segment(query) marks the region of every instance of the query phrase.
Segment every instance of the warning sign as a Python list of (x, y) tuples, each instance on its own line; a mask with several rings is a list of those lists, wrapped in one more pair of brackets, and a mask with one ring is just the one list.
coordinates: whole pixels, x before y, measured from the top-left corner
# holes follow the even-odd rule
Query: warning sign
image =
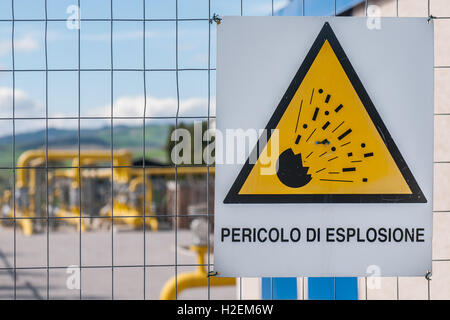
[(434, 109), (433, 22), (423, 18), (380, 18), (381, 29), (367, 28), (367, 19), (350, 17), (224, 17), (217, 29), (217, 57), (216, 136), (224, 145), (216, 155), (214, 210), (214, 271), (225, 277), (280, 277), (417, 276), (424, 277), (432, 268), (433, 142)]
[[(278, 131), (275, 139), (265, 138), (268, 144), (255, 146), (254, 152), (265, 155), (274, 150), (279, 150), (276, 167), (270, 175), (262, 169), (267, 165), (259, 159), (253, 166), (248, 160), (225, 199), (225, 203), (310, 202), (423, 202), (427, 201), (405, 161), (362, 84), (328, 22), (326, 22), (266, 127), (268, 133)], [(274, 140), (276, 144), (276, 149), (272, 144)]]

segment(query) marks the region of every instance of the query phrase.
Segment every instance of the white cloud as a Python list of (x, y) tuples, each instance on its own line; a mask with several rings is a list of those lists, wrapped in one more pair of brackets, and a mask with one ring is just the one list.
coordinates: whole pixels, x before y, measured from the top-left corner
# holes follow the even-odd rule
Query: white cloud
[(16, 51), (26, 52), (30, 52), (38, 49), (39, 47), (39, 42), (30, 34), (29, 34), (24, 37), (20, 39), (14, 41), (14, 47)]
[[(32, 99), (29, 96), (25, 91), (15, 88), (15, 99), (14, 104), (16, 112), (16, 116), (26, 116), (33, 113), (43, 107)], [(13, 89), (9, 87), (0, 87), (0, 117), (12, 117), (13, 109)]]
[[(146, 116), (157, 117), (171, 117), (166, 120), (162, 119), (159, 123), (167, 123), (174, 124), (173, 120), (176, 115), (177, 107), (177, 99), (173, 98), (163, 98), (147, 97), (147, 103)], [(114, 117), (142, 117), (144, 112), (144, 96), (124, 96), (119, 98), (115, 99), (114, 106)], [(180, 100), (180, 109), (179, 116), (199, 116), (203, 117), (207, 116), (207, 99), (203, 98), (189, 98)], [(73, 121), (68, 122), (64, 119), (52, 119), (50, 127), (62, 129), (77, 129), (77, 122)], [(83, 128), (88, 128), (92, 129), (110, 126), (112, 120), (108, 119), (100, 119), (93, 121), (83, 122)], [(110, 116), (111, 109), (110, 105), (105, 105), (101, 107), (91, 109), (87, 116)], [(138, 119), (128, 119), (114, 118), (114, 125), (133, 126), (141, 125), (142, 122), (137, 122)], [(215, 98), (212, 96), (210, 106), (210, 115), (215, 116)], [(57, 114), (56, 117), (64, 117), (64, 114)], [(211, 127), (214, 127), (214, 121), (211, 121)], [(184, 118), (178, 121), (183, 122)], [(33, 128), (35, 131), (37, 128)]]
[[(14, 104), (16, 112), (16, 117), (24, 117), (35, 112), (43, 107), (31, 98), (26, 92), (20, 89), (15, 89), (15, 99)], [(0, 117), (8, 118), (12, 118), (13, 112), (13, 90), (9, 87), (0, 87)], [(17, 133), (34, 131), (39, 129), (41, 122), (37, 121), (29, 121), (26, 126), (20, 126), (16, 125), (15, 132)], [(12, 134), (12, 121), (6, 122), (5, 120), (0, 127), (0, 136), (8, 136)]]
[[(144, 112), (144, 96), (125, 96), (115, 99), (114, 106), (114, 117), (142, 117)], [(172, 117), (176, 117), (178, 103), (176, 98), (159, 98), (147, 96), (146, 116), (157, 117), (168, 117), (171, 122)], [(16, 117), (26, 117), (35, 114), (41, 114), (44, 107), (41, 103), (34, 100), (23, 90), (16, 88), (15, 93), (15, 101)], [(203, 117), (207, 116), (207, 108), (208, 102), (206, 98), (195, 97), (180, 100), (179, 111), (179, 116), (199, 117)], [(0, 117), (12, 118), (12, 104), (13, 90), (9, 87), (0, 87)], [(26, 126), (16, 126), (16, 133), (29, 132), (44, 129), (43, 125), (44, 121), (29, 121)], [(52, 119), (50, 126), (56, 128), (77, 129), (77, 121), (67, 121), (64, 119)], [(87, 116), (110, 116), (110, 105), (105, 105), (91, 109)], [(98, 128), (110, 125), (110, 119), (100, 119), (97, 121), (89, 121), (91, 128)], [(114, 124), (135, 126), (137, 122), (127, 119), (120, 119), (114, 118)], [(5, 126), (0, 126), (0, 136), (11, 135), (11, 129), (9, 124)], [(215, 115), (215, 97), (211, 97), (210, 106), (210, 115)], [(53, 116), (64, 118), (65, 114), (61, 113)]]
[[(113, 109), (114, 111), (114, 116), (123, 117), (139, 117), (144, 115), (144, 96), (124, 96), (115, 100)], [(157, 117), (176, 117), (178, 104), (176, 98), (157, 98), (149, 96), (151, 97), (147, 97), (146, 112), (146, 116)], [(179, 116), (207, 116), (208, 102), (206, 98), (196, 98), (180, 99)], [(110, 105), (106, 105), (100, 108), (92, 110), (92, 115), (105, 114), (110, 114)], [(215, 99), (211, 97), (210, 110), (210, 114), (215, 114)]]
[[(31, 52), (36, 50), (40, 47), (39, 43), (36, 38), (32, 34), (28, 34), (23, 37), (19, 39), (15, 39), (14, 44), (14, 48), (15, 52)], [(0, 56), (3, 55), (7, 54), (11, 52), (12, 44), (10, 38), (9, 40), (5, 40), (0, 42)]]

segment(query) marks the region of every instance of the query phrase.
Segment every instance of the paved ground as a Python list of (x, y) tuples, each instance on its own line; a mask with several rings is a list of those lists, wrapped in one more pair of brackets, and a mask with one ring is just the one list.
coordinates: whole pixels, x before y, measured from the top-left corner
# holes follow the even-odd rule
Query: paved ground
[[(81, 234), (81, 265), (88, 267), (81, 270), (81, 291), (83, 299), (111, 299), (113, 290), (115, 299), (144, 299), (144, 232), (119, 229), (114, 231), (92, 231)], [(49, 285), (49, 299), (79, 299), (79, 291), (67, 289), (66, 282), (68, 278), (67, 267), (80, 264), (80, 235), (73, 227), (65, 227), (56, 231), (50, 230), (48, 236), (46, 232), (26, 237), (18, 229), (16, 235), (16, 265), (18, 269), (16, 276), (16, 293), (18, 299), (47, 299), (47, 280)], [(178, 243), (176, 256), (174, 231), (145, 232), (145, 242), (146, 264), (152, 266), (145, 269), (145, 295), (147, 299), (159, 299), (160, 292), (165, 282), (175, 274), (174, 264), (196, 264), (196, 256), (186, 248), (191, 243), (191, 232), (184, 230), (178, 232)], [(14, 267), (14, 229), (0, 226), (0, 299), (12, 299), (14, 292), (14, 272), (8, 269)], [(211, 299), (236, 299), (236, 289), (233, 285), (228, 287), (211, 287), (210, 294)], [(182, 292), (178, 299), (208, 299), (208, 288), (201, 288)], [(196, 269), (195, 267), (179, 266), (177, 270), (178, 274)], [(47, 276), (47, 259), (51, 267)], [(111, 268), (112, 262), (115, 267)]]
[[(83, 299), (111, 299), (113, 289), (115, 299), (142, 299), (144, 295), (144, 235), (142, 231), (133, 231), (121, 228), (113, 232), (108, 230), (81, 233), (81, 263), (83, 267), (81, 274), (81, 291)], [(70, 275), (66, 273), (68, 266), (80, 264), (80, 235), (73, 226), (66, 226), (55, 230), (50, 230), (48, 236), (48, 256), (47, 252), (47, 231), (26, 238), (18, 228), (16, 235), (16, 293), (18, 299), (47, 299), (47, 279), (49, 284), (49, 299), (79, 299), (79, 291), (67, 289), (66, 282)], [(175, 231), (162, 231), (156, 232), (146, 231), (145, 242), (146, 264), (150, 266), (145, 269), (145, 299), (159, 299), (160, 292), (165, 282), (175, 274)], [(433, 263), (433, 276), (429, 289), (431, 299), (450, 299), (450, 262), (448, 258), (450, 254), (450, 215), (446, 213), (435, 213), (433, 248), (433, 258), (438, 260)], [(400, 289), (397, 290), (397, 278), (381, 278), (380, 288), (367, 290), (369, 299), (397, 299), (397, 293), (401, 299), (428, 299), (428, 288), (425, 278), (399, 278)], [(14, 265), (14, 229), (0, 226), (0, 299), (12, 299), (14, 295), (14, 273), (11, 269)], [(186, 248), (191, 242), (191, 232), (181, 229), (178, 234), (177, 264), (196, 264), (196, 256)], [(235, 299), (237, 290), (233, 287), (210, 287), (210, 299)], [(208, 299), (207, 287), (183, 292), (179, 295), (179, 299)], [(365, 279), (361, 278), (359, 284), (360, 299), (365, 299)], [(196, 269), (195, 267), (179, 266), (177, 270), (178, 274)], [(47, 278), (47, 256), (51, 267)], [(113, 261), (114, 271), (110, 268)]]

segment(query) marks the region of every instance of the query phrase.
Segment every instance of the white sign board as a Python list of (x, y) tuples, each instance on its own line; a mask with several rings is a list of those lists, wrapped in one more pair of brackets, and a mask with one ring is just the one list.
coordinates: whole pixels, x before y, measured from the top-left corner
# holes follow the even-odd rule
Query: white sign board
[(433, 24), (422, 18), (381, 18), (377, 29), (364, 18), (286, 17), (225, 17), (218, 27), (217, 82), (217, 117), (216, 130), (222, 134), (223, 150), (216, 150), (214, 268), (222, 276), (368, 276), (374, 274), (384, 276), (424, 276), (431, 268), (433, 177)]

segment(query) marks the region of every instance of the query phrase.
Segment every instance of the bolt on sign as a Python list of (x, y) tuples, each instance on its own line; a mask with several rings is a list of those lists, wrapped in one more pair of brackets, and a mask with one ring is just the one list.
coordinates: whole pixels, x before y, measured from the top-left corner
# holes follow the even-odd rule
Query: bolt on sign
[[(369, 276), (373, 266), (377, 266), (382, 276), (423, 276), (431, 270), (433, 144), (433, 23), (421, 18), (380, 19), (381, 29), (368, 28), (365, 18), (271, 17), (225, 17), (218, 29), (217, 98), (217, 129), (227, 134), (232, 131), (244, 133), (226, 140), (224, 153), (235, 154), (234, 140), (244, 139), (246, 162), (216, 163), (215, 232), (215, 270), (224, 276)], [(259, 139), (250, 146), (245, 133), (253, 130), (261, 132)]]

